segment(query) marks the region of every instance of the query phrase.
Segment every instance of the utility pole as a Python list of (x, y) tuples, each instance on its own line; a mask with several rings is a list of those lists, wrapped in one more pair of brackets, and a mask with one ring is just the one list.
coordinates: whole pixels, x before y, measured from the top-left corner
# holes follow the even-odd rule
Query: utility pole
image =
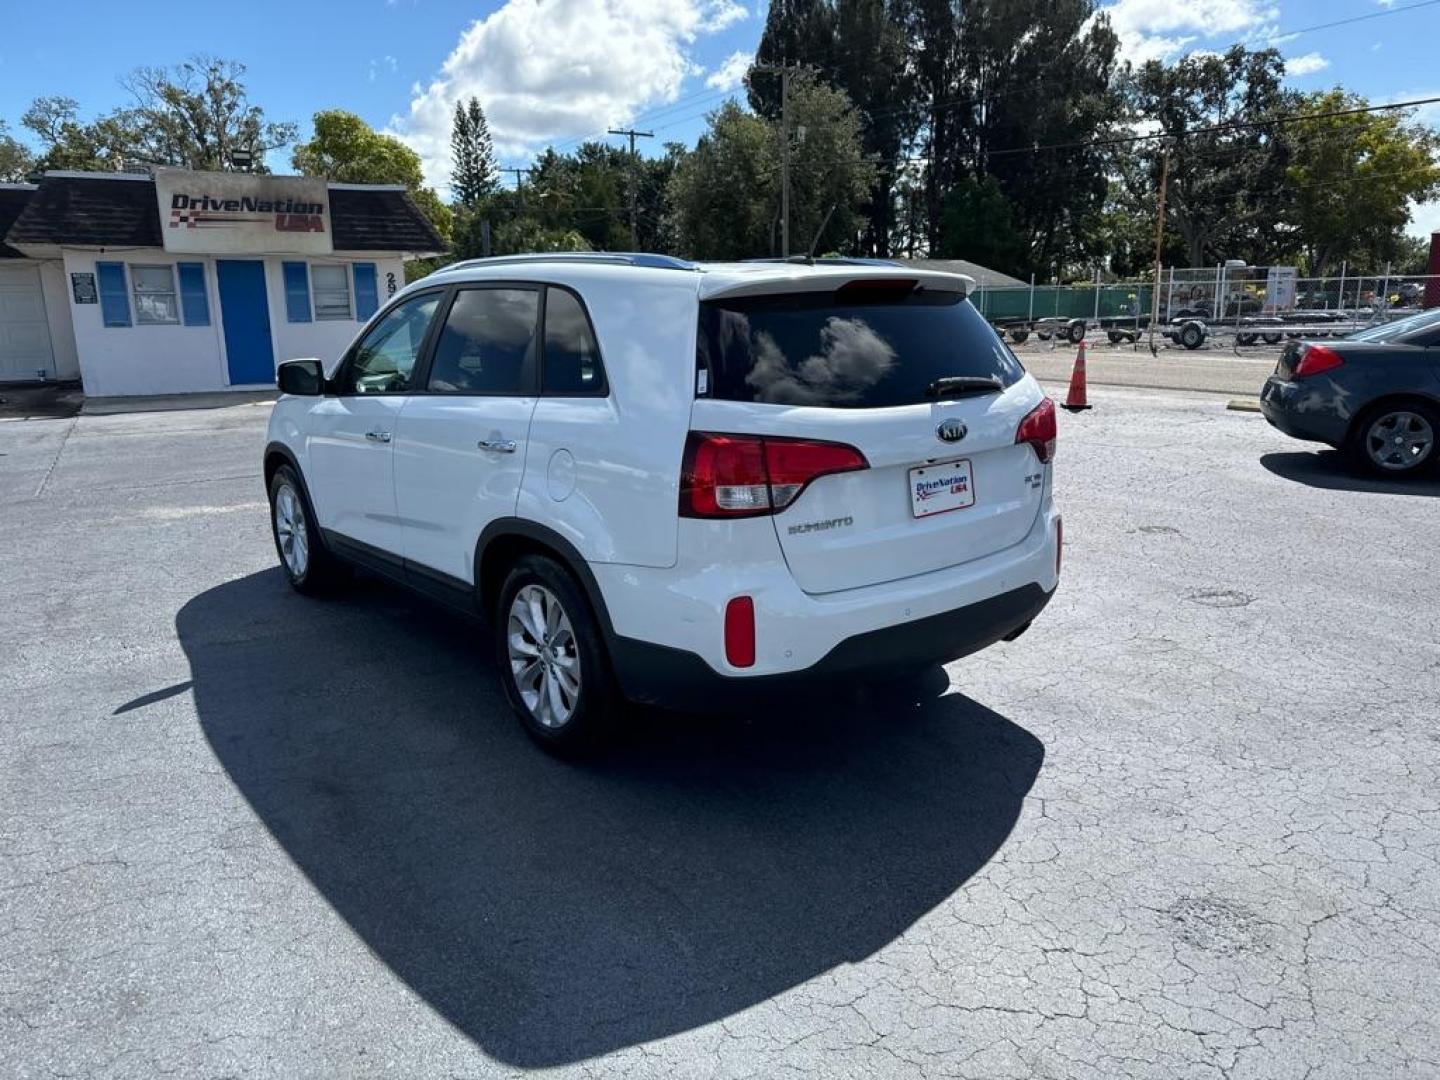
[(788, 257), (790, 253), (790, 147), (789, 124), (788, 87), (790, 71), (799, 70), (799, 65), (783, 63), (756, 65), (753, 70), (770, 73), (779, 73), (781, 81), (781, 132), (780, 137), (781, 177), (781, 210), (782, 256)]
[(1159, 193), (1156, 236), (1154, 283), (1152, 291), (1152, 303), (1151, 320), (1149, 328), (1149, 345), (1152, 356), (1158, 355), (1155, 340), (1156, 329), (1158, 321), (1162, 268), (1163, 236), (1170, 155), (1170, 148), (1168, 142), (1163, 146), (1162, 171)]
[(628, 136), (630, 159), (630, 215), (631, 251), (638, 251), (637, 202), (637, 189), (635, 173), (635, 166), (638, 160), (635, 141), (637, 137), (653, 137), (653, 132), (643, 132), (630, 129), (608, 129), (608, 134)]
[(523, 207), (523, 200), (522, 175), (527, 175), (534, 172), (534, 168), (525, 168), (503, 167), (496, 170), (500, 172), (511, 173), (515, 174), (516, 189), (520, 205)]

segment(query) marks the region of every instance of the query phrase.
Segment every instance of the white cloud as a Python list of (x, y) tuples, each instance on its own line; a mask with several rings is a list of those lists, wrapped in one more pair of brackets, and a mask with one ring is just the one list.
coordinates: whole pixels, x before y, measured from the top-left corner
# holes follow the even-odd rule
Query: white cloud
[(1423, 204), (1411, 203), (1411, 221), (1406, 231), (1409, 235), (1428, 239), (1432, 233), (1440, 232), (1440, 200)]
[(507, 0), (499, 9), (469, 25), (429, 85), (412, 95), (407, 115), (392, 118), (389, 129), (420, 153), (428, 184), (448, 188), (450, 129), (456, 101), (476, 96), (483, 106), (498, 156), (525, 158), (547, 143), (590, 135), (627, 122), (642, 109), (676, 100), (684, 77), (697, 71), (689, 52), (697, 36), (718, 31), (748, 16), (746, 8), (733, 0)]
[(733, 0), (714, 0), (709, 4), (705, 17), (699, 27), (701, 32), (712, 33), (721, 31), (749, 17), (749, 11), (744, 5)]
[(368, 66), (368, 81), (373, 82), (381, 75), (385, 73), (394, 74), (398, 69), (398, 63), (395, 57), (386, 55), (380, 58), (370, 60)]
[(1102, 8), (1120, 39), (1122, 58), (1137, 65), (1151, 59), (1169, 59), (1183, 52), (1188, 44), (1201, 38), (1227, 37), (1233, 39), (1264, 33), (1278, 17), (1278, 6), (1268, 0), (1192, 0), (1182, 3), (1171, 0), (1118, 0)]
[(735, 51), (706, 80), (706, 86), (720, 90), (729, 90), (739, 86), (754, 60), (754, 52)]
[(1303, 55), (1285, 60), (1286, 74), (1293, 77), (1302, 77), (1322, 71), (1330, 66), (1330, 60), (1317, 52), (1311, 52)]

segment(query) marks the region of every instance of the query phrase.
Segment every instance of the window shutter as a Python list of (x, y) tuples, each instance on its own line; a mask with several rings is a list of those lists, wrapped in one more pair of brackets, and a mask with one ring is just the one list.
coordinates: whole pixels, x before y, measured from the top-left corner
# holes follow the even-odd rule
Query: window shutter
[(283, 262), (283, 273), (288, 321), (292, 323), (307, 323), (311, 321), (311, 314), (307, 266), (304, 262)]
[(189, 326), (210, 326), (210, 319), (203, 263), (178, 263), (178, 270), (180, 294), (184, 325)]
[(116, 262), (96, 262), (96, 270), (103, 325), (107, 327), (131, 327), (130, 309), (124, 264)]
[(355, 286), (356, 316), (358, 321), (366, 321), (374, 314), (378, 307), (378, 280), (376, 263), (355, 263), (353, 267)]

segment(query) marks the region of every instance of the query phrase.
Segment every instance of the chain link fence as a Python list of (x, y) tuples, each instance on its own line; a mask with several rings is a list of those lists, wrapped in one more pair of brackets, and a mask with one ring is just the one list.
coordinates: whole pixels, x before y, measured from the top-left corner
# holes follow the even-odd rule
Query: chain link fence
[[(1237, 345), (1276, 344), (1288, 337), (1337, 335), (1440, 305), (1440, 276), (1340, 272), (1331, 276), (1299, 278), (1294, 267), (1217, 266), (1210, 268), (1167, 268), (1161, 276), (1157, 332), (1178, 341), (1185, 324), (1199, 324), (1200, 333), (1187, 332), (1183, 342), (1189, 349), (1215, 338)], [(989, 288), (977, 286), (972, 298), (983, 315), (1017, 342), (1034, 332), (1044, 339), (1078, 336), (1098, 331), (1115, 341), (1137, 341), (1148, 334), (1155, 284), (1154, 280), (1109, 282), (1098, 279), (1087, 283)]]

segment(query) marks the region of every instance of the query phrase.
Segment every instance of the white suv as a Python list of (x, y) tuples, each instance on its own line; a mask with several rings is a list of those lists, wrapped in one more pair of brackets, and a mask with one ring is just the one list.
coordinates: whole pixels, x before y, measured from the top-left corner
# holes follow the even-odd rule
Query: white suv
[(659, 256), (591, 254), (498, 258), (461, 263), (411, 285), (376, 315), (329, 373), (314, 359), (283, 364), (263, 462), (277, 550), (290, 583), (305, 593), (329, 584), (345, 563), (377, 571), (490, 620), (505, 693), (529, 732), (548, 747), (573, 747), (599, 731), (616, 700), (722, 707), (814, 680), (895, 675), (952, 659), (1023, 631), (1051, 597), (1060, 573), (1061, 523), (1051, 498), (1056, 425), (1053, 405), (966, 298), (969, 278), (887, 265), (833, 261), (699, 265)]

